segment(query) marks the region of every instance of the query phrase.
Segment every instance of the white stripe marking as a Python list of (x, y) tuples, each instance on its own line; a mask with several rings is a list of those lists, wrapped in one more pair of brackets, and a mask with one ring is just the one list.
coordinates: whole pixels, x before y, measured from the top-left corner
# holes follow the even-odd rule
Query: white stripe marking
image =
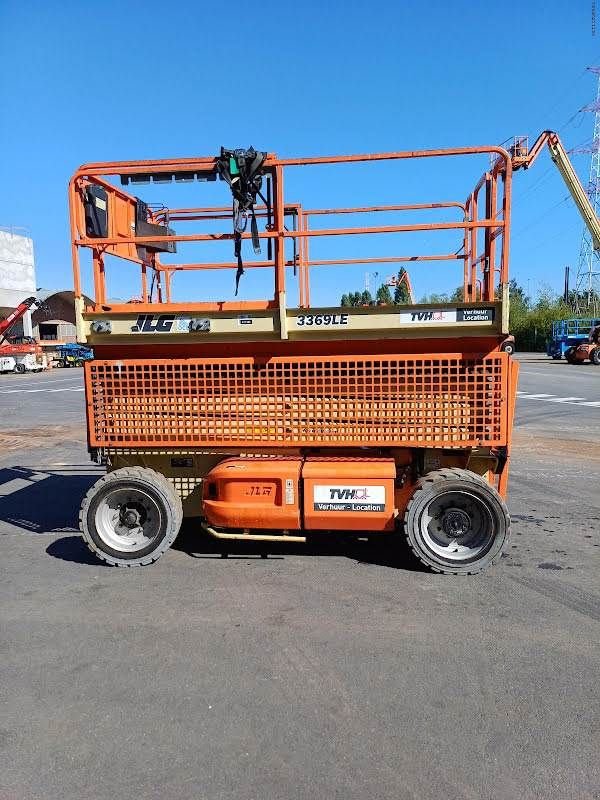
[(557, 397), (553, 395), (545, 394), (529, 394), (522, 392), (517, 392), (518, 399), (534, 399), (542, 401), (563, 404), (569, 404), (577, 406), (583, 406), (596, 408), (600, 408), (600, 401), (588, 401), (584, 398), (571, 396), (567, 397)]
[(37, 376), (32, 376), (30, 380), (25, 383), (21, 382), (16, 383), (11, 377), (7, 376), (6, 378), (7, 382), (10, 381), (12, 387), (16, 386), (18, 388), (31, 386), (32, 384), (37, 386), (44, 385), (52, 385), (63, 382), (71, 382), (78, 379), (76, 374), (68, 378), (59, 378), (53, 379), (39, 380)]
[(553, 398), (557, 396), (553, 394), (542, 393), (536, 394), (531, 394), (523, 392), (519, 392), (519, 395), (529, 399), (542, 399)]
[[(540, 376), (549, 377), (556, 379), (558, 378), (559, 372), (557, 371), (553, 373), (544, 372), (538, 371), (532, 371), (521, 369), (519, 375), (528, 375), (538, 377)], [(568, 379), (580, 377), (578, 378), (584, 377), (588, 374), (587, 371), (572, 370), (569, 365), (568, 373), (570, 378)], [(564, 376), (564, 372), (561, 374)]]
[(84, 391), (84, 387), (66, 387), (55, 389), (20, 389), (4, 390), (0, 390), (0, 394), (13, 394), (36, 393), (44, 393), (67, 392), (69, 391), (82, 392)]
[(549, 400), (549, 402), (560, 403), (570, 403), (574, 401), (585, 401), (585, 398), (581, 397), (566, 397), (562, 398), (556, 398)]

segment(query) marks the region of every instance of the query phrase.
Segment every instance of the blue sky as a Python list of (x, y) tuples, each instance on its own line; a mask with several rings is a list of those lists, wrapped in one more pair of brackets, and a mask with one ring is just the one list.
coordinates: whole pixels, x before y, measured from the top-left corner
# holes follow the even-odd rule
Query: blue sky
[[(68, 177), (81, 162), (216, 154), (221, 146), (253, 146), (287, 156), (362, 152), (499, 143), (518, 133), (534, 137), (545, 128), (559, 130), (568, 148), (591, 140), (593, 117), (576, 111), (595, 98), (595, 76), (585, 72), (586, 65), (600, 63), (600, 36), (592, 38), (590, 0), (567, 3), (551, 0), (500, 6), (494, 2), (404, 2), (286, 3), (125, 2), (36, 2), (0, 0), (0, 225), (25, 226), (34, 238), (38, 280), (40, 286), (65, 288), (72, 285), (66, 198)], [(582, 227), (566, 189), (545, 153), (531, 171), (515, 176), (511, 273), (534, 294), (543, 283), (560, 291), (565, 263), (576, 268)], [(286, 196), (311, 206), (463, 199), (484, 168), (483, 162), (428, 162), (391, 172), (299, 175), (288, 181)], [(422, 245), (440, 253), (435, 244), (401, 236), (375, 245), (362, 239), (342, 246), (334, 239), (315, 245), (315, 255), (411, 254)], [(342, 290), (363, 288), (365, 268), (314, 270), (314, 302), (336, 302)], [(451, 289), (461, 282), (457, 269), (436, 264), (411, 269), (418, 295)], [(233, 278), (222, 273), (219, 287), (212, 275), (204, 285), (208, 296), (231, 298)], [(256, 273), (244, 277), (240, 297), (262, 296), (265, 278)], [(113, 295), (131, 292), (128, 273), (111, 269)], [(184, 187), (184, 198), (204, 204), (201, 187)], [(192, 287), (178, 276), (175, 283), (176, 298), (184, 299)], [(144, 187), (143, 199), (170, 202), (153, 187)], [(573, 162), (587, 182), (588, 156), (576, 156)], [(380, 277), (395, 270), (380, 268)]]

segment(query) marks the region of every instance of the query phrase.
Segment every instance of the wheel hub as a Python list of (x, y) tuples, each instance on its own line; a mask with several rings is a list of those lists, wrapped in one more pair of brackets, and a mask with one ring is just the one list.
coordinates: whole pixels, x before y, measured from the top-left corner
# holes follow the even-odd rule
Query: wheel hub
[(129, 506), (123, 506), (120, 511), (119, 517), (121, 524), (130, 529), (139, 528), (142, 524), (142, 516), (140, 512), (137, 508)]
[(445, 511), (442, 517), (441, 523), (443, 531), (447, 536), (456, 538), (466, 535), (471, 529), (471, 520), (468, 514), (460, 508), (450, 508)]

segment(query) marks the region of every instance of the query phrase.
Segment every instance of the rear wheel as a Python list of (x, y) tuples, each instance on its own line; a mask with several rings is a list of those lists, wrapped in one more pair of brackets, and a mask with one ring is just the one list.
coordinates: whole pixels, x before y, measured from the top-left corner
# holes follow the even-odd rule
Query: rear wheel
[(84, 498), (80, 513), (80, 530), (88, 546), (100, 559), (113, 566), (137, 566), (150, 564), (158, 559), (173, 543), (179, 531), (183, 517), (181, 499), (170, 482), (161, 474), (151, 469), (139, 467), (126, 467), (110, 472), (95, 483)]
[(501, 351), (506, 352), (510, 355), (513, 355), (515, 351), (515, 346), (514, 342), (515, 341), (509, 340), (502, 343), (501, 348), (500, 346)]
[(600, 365), (600, 347), (597, 347), (591, 352), (590, 357), (590, 361), (595, 365)]
[(506, 505), (496, 490), (484, 480), (468, 470), (456, 469), (442, 469), (429, 473), (420, 479), (406, 509), (404, 520), (404, 530), (409, 544), (418, 559), (435, 571), (452, 574), (473, 574), (481, 571), (499, 559), (503, 548), (510, 535), (510, 519)]
[(24, 364), (22, 363), (17, 363), (14, 368), (14, 371), (17, 373), (22, 374), (26, 372), (26, 368)]

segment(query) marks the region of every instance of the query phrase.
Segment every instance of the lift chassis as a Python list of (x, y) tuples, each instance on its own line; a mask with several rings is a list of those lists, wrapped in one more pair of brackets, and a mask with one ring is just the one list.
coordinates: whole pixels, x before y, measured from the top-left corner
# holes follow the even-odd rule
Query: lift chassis
[[(129, 191), (138, 183), (214, 182), (220, 170), (216, 157), (82, 165), (69, 184), (78, 340), (93, 348), (95, 357), (84, 365), (89, 447), (93, 458), (108, 471), (89, 492), (81, 508), (81, 531), (90, 548), (108, 564), (129, 566), (152, 563), (173, 543), (185, 515), (222, 540), (297, 541), (332, 531), (387, 537), (404, 536), (417, 557), (432, 569), (455, 574), (477, 572), (498, 559), (511, 531), (506, 499), (518, 366), (501, 347), (508, 334), (508, 284), (510, 203), (514, 153), (494, 146), (283, 160), (267, 153), (261, 166), (262, 188), (253, 213), (258, 223), (255, 230), (232, 232), (225, 183), (223, 206), (152, 209)], [(452, 158), (484, 161), (488, 168), (464, 200), (336, 208), (311, 208), (284, 200), (284, 183), (290, 170), (362, 168), (370, 164)], [(309, 298), (312, 271), (323, 268), (342, 278), (349, 264), (401, 264), (411, 261), (460, 266), (461, 302), (397, 306), (313, 307)], [(273, 295), (261, 301), (173, 301), (173, 278), (184, 273), (242, 275), (245, 282), (257, 272), (272, 275)], [(459, 246), (439, 252), (323, 258), (310, 253), (323, 237), (335, 243), (380, 236), (387, 242), (410, 242), (425, 232), (430, 240), (453, 233)], [(178, 262), (175, 247), (209, 250), (213, 242), (250, 244), (262, 244), (261, 259)], [(107, 274), (129, 262), (139, 271), (139, 297), (129, 303), (108, 301)], [(83, 299), (80, 256), (87, 250), (94, 288), (92, 304)], [(384, 213), (386, 224), (355, 224)]]

